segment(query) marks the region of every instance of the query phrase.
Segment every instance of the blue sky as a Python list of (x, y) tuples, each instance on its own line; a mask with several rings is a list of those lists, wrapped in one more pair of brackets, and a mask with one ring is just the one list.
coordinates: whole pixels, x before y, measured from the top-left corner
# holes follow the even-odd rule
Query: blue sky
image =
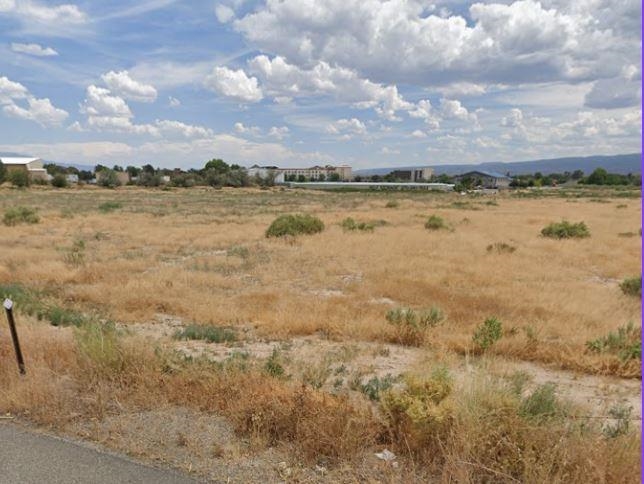
[(203, 0), (86, 1), (0, 0), (0, 152), (19, 152), (61, 162), (120, 164), (152, 164), (164, 167), (199, 167), (213, 156), (245, 165), (260, 163), (295, 166), (325, 163), (349, 164), (356, 168), (520, 160), (578, 155), (627, 153), (641, 150), (641, 2), (632, 0), (541, 0), (483, 2), (403, 0), (270, 0), (263, 2), (236, 0), (207, 1)]

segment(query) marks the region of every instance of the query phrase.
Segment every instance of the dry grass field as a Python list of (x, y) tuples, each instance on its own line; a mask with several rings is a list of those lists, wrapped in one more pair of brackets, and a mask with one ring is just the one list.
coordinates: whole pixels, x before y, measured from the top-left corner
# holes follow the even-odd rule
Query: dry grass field
[[(639, 356), (641, 300), (620, 290), (622, 280), (641, 276), (641, 204), (639, 191), (585, 188), (482, 196), (428, 193), (321, 192), (277, 189), (193, 189), (147, 190), (126, 187), (119, 189), (0, 189), (0, 215), (18, 206), (36, 209), (39, 223), (0, 226), (0, 295), (14, 298), (27, 366), (27, 376), (18, 377), (7, 331), (0, 325), (0, 412), (186, 469), (211, 480), (242, 482), (260, 478), (301, 482), (387, 482), (435, 480), (448, 482), (639, 482), (640, 361)], [(277, 216), (289, 213), (313, 214), (323, 220), (326, 229), (312, 236), (265, 238), (265, 231)], [(542, 227), (563, 220), (586, 223), (591, 237), (559, 240), (540, 236)], [(473, 337), (495, 331), (482, 323), (493, 317), (502, 324), (488, 345)], [(374, 223), (372, 230), (347, 230), (340, 225), (345, 218)], [(430, 231), (424, 226), (430, 214), (441, 217), (447, 227)], [(392, 463), (373, 457), (386, 446), (399, 457)]]

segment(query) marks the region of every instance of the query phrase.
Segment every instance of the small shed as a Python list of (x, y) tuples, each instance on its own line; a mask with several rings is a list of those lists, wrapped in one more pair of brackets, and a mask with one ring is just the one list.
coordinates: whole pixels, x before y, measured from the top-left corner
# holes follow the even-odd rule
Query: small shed
[(31, 181), (38, 179), (47, 180), (49, 176), (44, 168), (43, 162), (40, 158), (21, 157), (0, 157), (0, 161), (5, 167), (8, 173), (19, 171), (27, 173)]

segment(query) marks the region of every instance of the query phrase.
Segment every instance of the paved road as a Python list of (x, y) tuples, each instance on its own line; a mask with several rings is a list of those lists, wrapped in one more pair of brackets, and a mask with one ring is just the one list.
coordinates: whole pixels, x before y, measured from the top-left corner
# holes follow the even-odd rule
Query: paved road
[(14, 424), (0, 422), (0, 484), (121, 484), (129, 483), (180, 484), (193, 484), (197, 482), (174, 471), (155, 468), (138, 463), (126, 457), (99, 451), (87, 445), (51, 436), (29, 431)]

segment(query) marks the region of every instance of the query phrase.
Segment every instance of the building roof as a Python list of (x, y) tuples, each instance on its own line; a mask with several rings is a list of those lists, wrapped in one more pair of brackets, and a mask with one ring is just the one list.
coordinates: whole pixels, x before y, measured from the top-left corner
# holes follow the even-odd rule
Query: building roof
[(0, 161), (5, 165), (25, 165), (35, 161), (40, 161), (40, 158), (18, 157), (0, 157)]
[(502, 178), (506, 179), (511, 178), (506, 175), (498, 172), (483, 170), (475, 170), (459, 175), (462, 177), (469, 175), (476, 174), (482, 175), (494, 178)]

